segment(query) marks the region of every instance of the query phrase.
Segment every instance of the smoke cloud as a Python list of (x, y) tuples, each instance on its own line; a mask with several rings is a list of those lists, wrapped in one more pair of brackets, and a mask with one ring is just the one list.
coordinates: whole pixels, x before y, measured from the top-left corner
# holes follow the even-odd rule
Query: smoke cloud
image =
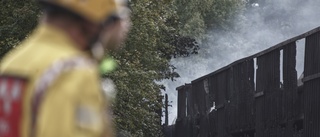
[[(210, 30), (207, 36), (209, 39), (201, 43), (200, 47), (199, 54), (190, 56), (190, 57), (172, 59), (171, 63), (178, 69), (176, 71), (182, 76), (174, 81), (167, 80), (162, 82), (166, 89), (165, 93), (167, 93), (171, 102), (172, 100), (172, 106), (169, 110), (169, 124), (173, 123), (177, 115), (177, 94), (176, 87), (189, 83), (193, 80), (212, 72), (237, 60), (259, 52), (281, 42), (297, 35), (301, 34), (314, 28), (320, 26), (320, 1), (316, 0), (261, 0), (261, 2), (253, 3), (251, 8), (238, 14), (234, 21), (234, 27), (227, 31), (219, 30)], [(298, 46), (297, 65), (298, 75), (302, 73), (303, 66), (304, 40), (297, 42)]]

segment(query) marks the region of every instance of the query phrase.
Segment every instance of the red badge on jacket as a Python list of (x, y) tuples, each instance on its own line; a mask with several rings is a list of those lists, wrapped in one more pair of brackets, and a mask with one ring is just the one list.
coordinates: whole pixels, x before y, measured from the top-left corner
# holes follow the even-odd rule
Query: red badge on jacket
[(26, 79), (16, 77), (8, 76), (0, 76), (0, 137), (19, 137), (20, 135), (20, 125), (22, 117), (23, 101), (23, 97), (26, 86)]

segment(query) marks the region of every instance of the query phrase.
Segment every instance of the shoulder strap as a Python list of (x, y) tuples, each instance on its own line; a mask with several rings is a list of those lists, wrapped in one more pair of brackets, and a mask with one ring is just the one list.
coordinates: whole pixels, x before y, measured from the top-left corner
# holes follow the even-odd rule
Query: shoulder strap
[(31, 120), (31, 137), (35, 137), (35, 126), (37, 121), (37, 117), (39, 109), (40, 104), (46, 92), (49, 87), (63, 72), (77, 68), (84, 68), (89, 67), (87, 68), (93, 67), (94, 63), (94, 62), (87, 59), (83, 57), (76, 57), (65, 60), (57, 61), (41, 75), (36, 84), (34, 92), (32, 97), (31, 104), (32, 115)]

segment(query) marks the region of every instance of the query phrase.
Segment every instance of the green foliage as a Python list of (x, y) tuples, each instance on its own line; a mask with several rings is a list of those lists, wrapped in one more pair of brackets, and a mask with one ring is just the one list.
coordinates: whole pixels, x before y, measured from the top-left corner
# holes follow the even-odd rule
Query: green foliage
[(0, 58), (18, 43), (25, 38), (30, 31), (31, 30), (36, 26), (39, 10), (37, 6), (36, 7), (34, 1), (27, 1), (7, 0), (4, 0), (0, 1), (0, 10), (1, 8), (0, 17)]
[(175, 0), (174, 3), (176, 10), (177, 15), (175, 18), (176, 22), (170, 24), (176, 27), (176, 31), (175, 38), (171, 43), (175, 48), (174, 57), (178, 57), (180, 56), (184, 57), (188, 56), (192, 54), (198, 54), (198, 50), (201, 48), (206, 48), (206, 46), (203, 42), (209, 39), (212, 39), (212, 35), (208, 35), (208, 32), (212, 33), (212, 30), (225, 31), (229, 31), (233, 29), (233, 25), (234, 21), (236, 15), (244, 9), (246, 4), (246, 0)]
[(191, 19), (186, 20), (185, 24), (183, 25), (183, 29), (181, 29), (180, 33), (185, 36), (192, 37), (200, 37), (200, 39), (203, 34), (204, 34), (206, 29), (205, 24), (203, 17), (202, 17), (200, 12), (196, 12), (189, 18)]
[(175, 2), (177, 6), (177, 12), (179, 16), (180, 26), (179, 24), (180, 34), (187, 36), (195, 37), (199, 39), (203, 39), (206, 32), (211, 29), (226, 29), (232, 25), (232, 19), (243, 6), (246, 2), (242, 0), (185, 0), (176, 0)]
[(162, 106), (160, 86), (155, 81), (176, 76), (170, 71), (169, 60), (173, 51), (171, 45), (167, 41), (167, 36), (162, 34), (166, 34), (173, 29), (165, 24), (166, 21), (171, 15), (170, 9), (165, 7), (170, 7), (172, 3), (163, 1), (153, 0), (138, 0), (131, 3), (133, 13), (132, 16), (132, 20), (133, 26), (128, 38), (125, 48), (118, 52), (112, 54), (119, 62), (120, 69), (113, 73), (107, 76), (110, 77), (114, 80), (118, 88), (118, 93), (116, 101), (114, 105), (114, 110), (116, 117), (116, 121), (118, 130), (124, 130), (128, 132), (133, 136), (140, 137), (152, 137), (160, 135), (161, 127), (161, 110)]

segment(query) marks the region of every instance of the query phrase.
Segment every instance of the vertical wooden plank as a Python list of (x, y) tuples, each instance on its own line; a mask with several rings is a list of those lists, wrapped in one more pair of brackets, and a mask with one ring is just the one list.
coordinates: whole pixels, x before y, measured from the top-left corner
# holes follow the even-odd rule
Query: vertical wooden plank
[(231, 131), (232, 133), (239, 132), (240, 128), (240, 122), (242, 118), (239, 117), (239, 98), (240, 80), (239, 73), (240, 69), (239, 64), (235, 65), (234, 65), (232, 69), (233, 76), (232, 83), (232, 91), (230, 95), (230, 104), (229, 111), (231, 119), (229, 119), (233, 122), (230, 122), (230, 126), (232, 131)]
[(217, 105), (218, 125), (218, 136), (226, 136), (227, 132), (226, 134), (226, 107), (227, 97), (226, 92), (227, 94), (227, 89), (228, 83), (227, 85), (227, 80), (226, 75), (227, 77), (227, 71), (224, 71), (217, 74), (216, 73), (216, 78), (217, 78), (215, 86), (217, 90)]
[(255, 91), (255, 79), (254, 75), (255, 75), (254, 65), (254, 61), (255, 60), (252, 59), (248, 60), (248, 66), (247, 64), (248, 74), (248, 79), (249, 79), (247, 83), (247, 89), (248, 95), (247, 99), (248, 109), (247, 115), (249, 123), (249, 127), (251, 130), (255, 129), (255, 107), (254, 103), (255, 99), (254, 97)]
[(178, 118), (185, 118), (186, 116), (186, 106), (187, 108), (186, 103), (186, 97), (187, 97), (186, 95), (185, 86), (181, 86), (183, 87), (177, 88), (178, 92), (178, 115), (177, 113)]
[(256, 122), (257, 136), (262, 137), (269, 137), (272, 133), (273, 135), (274, 130), (278, 130), (277, 129), (273, 127), (276, 127), (277, 119), (276, 121), (277, 115), (277, 111), (276, 113), (278, 102), (277, 92), (279, 92), (280, 84), (280, 52), (279, 50), (275, 50), (262, 56), (258, 57), (257, 61), (258, 65), (257, 74), (257, 92), (263, 92), (263, 96), (259, 98), (257, 98), (256, 111), (257, 109)]
[(187, 101), (187, 90), (186, 86), (182, 86), (177, 88), (178, 92), (178, 116), (176, 121), (176, 125), (175, 126), (176, 132), (175, 136), (178, 137), (186, 137), (187, 132), (183, 132), (187, 125), (186, 120), (187, 122), (186, 114), (187, 104), (186, 99)]
[(186, 105), (187, 111), (187, 115), (188, 117), (192, 117), (194, 114), (193, 110), (193, 106), (194, 102), (193, 104), (192, 91), (192, 85), (190, 84), (186, 84), (185, 87), (186, 92), (187, 106)]
[[(311, 79), (304, 81), (305, 100), (304, 105), (305, 103), (305, 119), (304, 124), (305, 130), (304, 136), (307, 137), (316, 136), (320, 136), (319, 127), (320, 129), (320, 116), (319, 107), (320, 102), (319, 98), (320, 94), (320, 82), (319, 78), (313, 78), (315, 79)], [(320, 33), (318, 32), (314, 34), (307, 37), (306, 40), (305, 59), (305, 63), (304, 74), (306, 79), (320, 73)]]
[(283, 98), (282, 96), (283, 101), (282, 110), (281, 108), (282, 115), (281, 119), (283, 119), (282, 123), (286, 123), (287, 125), (285, 131), (285, 137), (292, 137), (294, 134), (293, 124), (296, 119), (299, 115), (296, 110), (300, 108), (294, 104), (297, 101), (298, 97), (297, 89), (298, 89), (297, 85), (297, 81), (296, 60), (296, 43), (294, 42), (284, 46), (283, 51)]

